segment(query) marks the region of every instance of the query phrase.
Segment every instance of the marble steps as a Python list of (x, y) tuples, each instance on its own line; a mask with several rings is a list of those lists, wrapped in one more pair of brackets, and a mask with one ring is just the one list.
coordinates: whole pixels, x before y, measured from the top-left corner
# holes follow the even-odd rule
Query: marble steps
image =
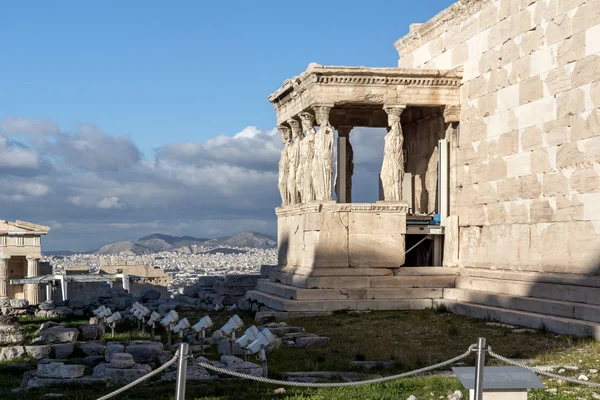
[(306, 289), (260, 279), (255, 290), (287, 299), (298, 300), (374, 300), (397, 299), (426, 299), (441, 298), (443, 295), (443, 289), (439, 288), (369, 288), (353, 289), (349, 288), (339, 289)]
[(435, 305), (445, 304), (449, 311), (455, 314), (477, 318), (486, 319), (512, 325), (521, 326), (533, 329), (540, 329), (544, 326), (548, 331), (560, 334), (582, 337), (592, 337), (600, 341), (600, 323), (591, 322), (536, 313), (509, 309), (447, 299), (440, 299), (438, 300), (433, 300)]
[(600, 275), (569, 274), (551, 273), (545, 273), (505, 270), (493, 270), (482, 268), (463, 268), (459, 274), (464, 277), (494, 279), (529, 282), (579, 286), (600, 288)]
[(449, 288), (455, 286), (455, 281), (458, 277), (453, 275), (435, 276), (414, 276), (408, 275), (382, 276), (307, 276), (281, 272), (273, 274), (272, 280), (287, 285), (309, 289), (353, 289), (376, 288)]
[(600, 306), (573, 302), (552, 300), (529, 297), (524, 297), (473, 290), (457, 288), (443, 289), (443, 298), (449, 300), (514, 310), (546, 315), (557, 317), (600, 323)]
[(461, 276), (456, 279), (456, 289), (465, 289), (498, 294), (510, 295), (520, 297), (530, 297), (534, 298), (596, 305), (600, 305), (600, 289), (594, 287), (552, 283), (543, 283), (532, 281), (521, 281), (502, 279), (466, 277)]
[(348, 299), (326, 300), (321, 299), (309, 300), (298, 300), (290, 299), (257, 290), (253, 290), (246, 293), (246, 299), (250, 301), (256, 301), (276, 311), (297, 312), (323, 312), (341, 310), (366, 311), (367, 310), (420, 310), (433, 307), (433, 299), (415, 299), (411, 298), (378, 300), (368, 299), (358, 299), (354, 300)]

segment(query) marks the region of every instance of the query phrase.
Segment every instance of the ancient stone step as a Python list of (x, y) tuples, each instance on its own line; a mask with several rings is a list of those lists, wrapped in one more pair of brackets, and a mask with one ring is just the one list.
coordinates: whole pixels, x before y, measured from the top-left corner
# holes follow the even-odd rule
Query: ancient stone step
[(585, 304), (528, 297), (516, 297), (511, 295), (497, 294), (480, 291), (464, 289), (444, 289), (444, 299), (478, 304), (523, 311), (560, 317), (580, 320), (600, 323), (600, 306), (597, 306)]
[(466, 276), (476, 278), (498, 279), (503, 280), (544, 283), (592, 287), (600, 288), (600, 276), (585, 275), (579, 274), (540, 273), (536, 272), (528, 272), (504, 270), (493, 270), (481, 268), (464, 268), (461, 272), (461, 276)]
[(401, 268), (394, 270), (394, 275), (399, 276), (443, 276), (447, 275), (458, 276), (459, 274), (459, 268), (441, 267), (401, 267)]
[(339, 310), (404, 310), (423, 309), (432, 307), (433, 303), (433, 299), (415, 299), (411, 298), (403, 299), (393, 299), (377, 300), (367, 299), (353, 300), (349, 299), (343, 300), (298, 300), (288, 299), (271, 294), (255, 290), (247, 292), (247, 299), (258, 302), (268, 307), (277, 311), (283, 311), (296, 312), (300, 311), (311, 312), (317, 312)]
[(597, 323), (527, 312), (469, 303), (446, 299), (435, 300), (436, 305), (443, 303), (447, 306), (450, 311), (456, 314), (477, 318), (487, 319), (513, 325), (521, 326), (534, 329), (540, 329), (543, 327), (549, 331), (560, 334), (583, 337), (592, 337), (600, 341), (600, 324)]
[(456, 278), (456, 288), (482, 291), (500, 294), (505, 294), (524, 297), (531, 297), (562, 301), (600, 305), (600, 299), (597, 288), (586, 287), (562, 284), (555, 284), (530, 282), (480, 278), (462, 277)]
[(404, 288), (406, 287), (411, 288), (449, 288), (455, 286), (455, 281), (457, 277), (453, 276), (393, 276), (391, 277), (377, 277), (371, 278), (371, 288)]
[(457, 277), (452, 275), (438, 276), (414, 276), (410, 275), (402, 276), (356, 276), (352, 277), (348, 276), (343, 276), (311, 277), (280, 273), (276, 278), (283, 284), (302, 288), (315, 289), (362, 289), (370, 287), (375, 288), (400, 288), (404, 287), (413, 288), (441, 288), (454, 287), (454, 282)]
[(280, 283), (264, 281), (259, 281), (256, 289), (263, 292), (271, 294), (288, 299), (306, 300), (307, 299), (347, 299), (346, 295), (342, 293), (337, 289), (308, 289), (300, 288)]
[(288, 299), (303, 300), (343, 300), (348, 299), (352, 300), (369, 299), (377, 300), (392, 299), (418, 299), (441, 298), (443, 294), (442, 289), (430, 288), (411, 288), (407, 287), (397, 288), (376, 288), (354, 289), (309, 289), (296, 287), (268, 281), (259, 281), (257, 290)]

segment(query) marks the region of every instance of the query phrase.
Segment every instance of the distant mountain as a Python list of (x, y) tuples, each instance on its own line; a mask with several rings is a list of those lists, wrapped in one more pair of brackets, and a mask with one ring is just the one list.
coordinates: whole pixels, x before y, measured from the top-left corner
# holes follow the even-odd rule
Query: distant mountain
[(155, 233), (141, 238), (134, 242), (130, 241), (124, 241), (108, 244), (95, 251), (91, 252), (97, 254), (114, 254), (125, 253), (139, 255), (150, 254), (165, 251), (175, 251), (183, 253), (196, 253), (199, 246), (214, 248), (218, 248), (210, 251), (225, 253), (233, 253), (221, 247), (276, 248), (276, 238), (264, 234), (253, 232), (244, 232), (233, 236), (222, 237), (214, 239), (198, 238), (190, 236), (184, 236), (180, 237)]
[(64, 251), (58, 250), (60, 251), (42, 251), (43, 255), (48, 256), (69, 256), (75, 254), (79, 254), (81, 253), (70, 251)]
[(276, 238), (264, 234), (253, 232), (244, 232), (233, 236), (228, 236), (209, 240), (203, 245), (214, 247), (225, 246), (240, 247), (263, 248), (273, 248), (277, 246)]
[(104, 255), (113, 254), (126, 253), (138, 255), (148, 254), (152, 254), (154, 252), (151, 248), (129, 241), (122, 241), (109, 244), (102, 247), (94, 252), (96, 254), (100, 254)]

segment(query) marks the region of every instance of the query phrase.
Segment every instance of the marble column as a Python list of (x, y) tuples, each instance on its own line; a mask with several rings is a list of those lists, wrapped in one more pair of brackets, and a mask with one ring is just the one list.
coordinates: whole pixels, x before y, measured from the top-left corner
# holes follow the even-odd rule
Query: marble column
[(380, 177), (383, 193), (383, 197), (385, 201), (402, 201), (402, 185), (404, 174), (404, 160), (403, 149), (404, 139), (401, 125), (400, 116), (406, 107), (403, 105), (386, 106), (383, 108), (388, 117), (388, 131), (385, 137), (384, 154)]
[(8, 297), (8, 266), (9, 258), (0, 258), (0, 298), (4, 298)]
[[(38, 284), (27, 284), (26, 287), (26, 297), (30, 304), (33, 305), (39, 304)], [(37, 277), (39, 274), (38, 266), (39, 258), (30, 256), (27, 256), (27, 278)]]
[(353, 155), (353, 149), (349, 137), (352, 127), (348, 126), (341, 126), (336, 128), (338, 133), (337, 142), (337, 170), (335, 186), (336, 188), (336, 194), (338, 203), (351, 203), (352, 199), (351, 195), (352, 189), (352, 178), (354, 166)]
[(329, 114), (333, 106), (328, 104), (322, 104), (313, 106), (319, 126), (319, 129), (315, 135), (314, 152), (314, 156), (311, 170), (314, 193), (316, 201), (327, 202), (332, 201), (333, 160), (334, 132), (329, 121)]

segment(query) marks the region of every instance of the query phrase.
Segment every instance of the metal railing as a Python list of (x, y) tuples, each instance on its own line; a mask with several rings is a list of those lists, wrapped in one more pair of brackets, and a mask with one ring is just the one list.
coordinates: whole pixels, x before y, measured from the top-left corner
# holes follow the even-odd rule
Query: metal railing
[[(517, 366), (545, 376), (595, 388), (600, 388), (600, 383), (584, 381), (551, 373), (535, 367), (528, 366), (495, 353), (490, 346), (486, 344), (485, 338), (479, 338), (478, 343), (470, 346), (466, 352), (458, 356), (436, 364), (400, 374), (361, 381), (320, 383), (287, 381), (272, 379), (265, 377), (246, 374), (213, 365), (209, 363), (199, 362), (198, 365), (206, 369), (219, 373), (263, 383), (285, 386), (316, 388), (336, 388), (369, 385), (401, 379), (420, 374), (453, 364), (468, 357), (473, 353), (476, 353), (475, 377), (474, 388), (475, 400), (483, 400), (483, 382), (486, 352), (492, 357), (507, 364)], [(123, 392), (160, 373), (178, 361), (178, 366), (176, 386), (176, 400), (185, 400), (188, 360), (192, 357), (189, 353), (189, 344), (182, 343), (173, 358), (155, 370), (119, 389), (99, 398), (98, 400), (107, 400), (114, 397)]]

